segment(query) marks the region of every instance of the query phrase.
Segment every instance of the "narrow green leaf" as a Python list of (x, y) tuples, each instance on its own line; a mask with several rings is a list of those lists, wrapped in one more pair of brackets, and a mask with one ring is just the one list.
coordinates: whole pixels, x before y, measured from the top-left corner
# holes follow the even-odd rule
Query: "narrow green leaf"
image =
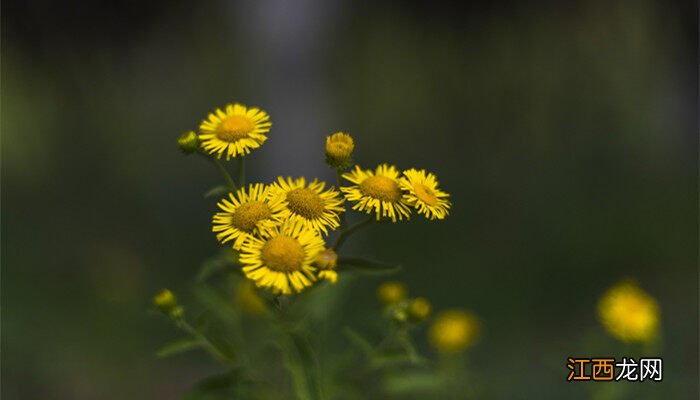
[(221, 186), (216, 186), (212, 188), (204, 194), (203, 198), (215, 197), (219, 197), (223, 196), (228, 193), (231, 192), (231, 188), (227, 187), (229, 186), (219, 185)]
[(352, 271), (367, 275), (386, 275), (395, 273), (402, 269), (400, 265), (391, 264), (360, 258), (344, 257), (339, 259), (337, 269), (340, 271)]
[(344, 333), (353, 344), (367, 355), (371, 354), (373, 351), (373, 347), (371, 343), (363, 336), (354, 330), (348, 327), (344, 328)]
[(158, 358), (164, 358), (201, 347), (201, 343), (199, 341), (189, 338), (186, 338), (177, 340), (166, 345), (159, 349), (156, 354)]

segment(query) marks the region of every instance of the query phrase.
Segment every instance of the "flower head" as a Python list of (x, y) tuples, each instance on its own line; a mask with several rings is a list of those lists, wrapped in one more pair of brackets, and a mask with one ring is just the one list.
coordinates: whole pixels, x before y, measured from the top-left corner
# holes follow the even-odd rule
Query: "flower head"
[(434, 174), (428, 173), (424, 170), (409, 169), (403, 172), (403, 176), (400, 181), (400, 184), (405, 193), (403, 199), (407, 204), (415, 208), (419, 214), (424, 214), (427, 219), (443, 219), (448, 215), (451, 204), (447, 199), (450, 195), (438, 189), (438, 183)]
[(278, 181), (272, 184), (271, 197), (282, 201), (284, 205), (284, 218), (300, 222), (309, 228), (328, 235), (328, 229), (333, 230), (339, 227), (340, 214), (345, 211), (343, 204), (343, 200), (338, 192), (332, 188), (325, 189), (325, 183), (314, 180), (307, 184), (306, 179), (302, 177), (295, 179), (278, 177)]
[(317, 253), (315, 260), (315, 265), (318, 269), (318, 277), (321, 279), (326, 279), (333, 283), (337, 283), (337, 273), (335, 269), (337, 262), (337, 254), (331, 249), (325, 249)]
[(390, 305), (395, 304), (405, 299), (407, 292), (405, 284), (401, 282), (392, 281), (388, 281), (381, 284), (377, 290), (377, 297), (382, 303), (386, 305)]
[(659, 312), (657, 302), (634, 283), (629, 281), (623, 281), (610, 288), (600, 299), (598, 305), (598, 315), (603, 325), (611, 335), (624, 342), (648, 342), (655, 337), (659, 323)]
[(430, 314), (432, 307), (430, 303), (427, 299), (422, 297), (419, 297), (412, 300), (408, 303), (407, 310), (408, 319), (415, 323), (419, 323), (425, 320)]
[(316, 267), (312, 266), (318, 252), (324, 249), (324, 241), (316, 231), (309, 228), (299, 221), (293, 221), (289, 220), (271, 230), (263, 237), (249, 236), (242, 247), (239, 260), (243, 266), (242, 270), (247, 277), (256, 282), (257, 286), (268, 289), (277, 294), (290, 294), (301, 291), (312, 284), (316, 279)]
[(224, 110), (216, 109), (214, 113), (210, 113), (207, 119), (202, 122), (200, 126), (201, 133), (199, 137), (203, 148), (209, 153), (220, 158), (225, 154), (227, 159), (248, 154), (253, 149), (260, 147), (267, 139), (265, 133), (269, 132), (271, 125), (268, 114), (257, 108), (251, 108), (238, 104), (228, 104)]
[(375, 171), (369, 170), (362, 170), (358, 165), (351, 172), (345, 173), (341, 176), (356, 185), (341, 188), (347, 200), (355, 203), (353, 209), (369, 214), (375, 212), (377, 221), (382, 217), (389, 217), (394, 222), (410, 217), (410, 209), (404, 201), (399, 179), (399, 174), (395, 167), (384, 164), (377, 167)]
[(192, 131), (184, 133), (179, 137), (177, 141), (178, 145), (182, 151), (186, 154), (190, 154), (196, 152), (199, 147), (199, 139), (196, 133)]
[(235, 302), (246, 313), (255, 315), (264, 313), (266, 310), (266, 305), (264, 301), (258, 293), (252, 280), (243, 278), (239, 281)]
[(284, 207), (281, 200), (269, 197), (270, 187), (259, 183), (250, 185), (246, 188), (241, 188), (235, 194), (229, 194), (228, 199), (224, 198), (217, 204), (222, 211), (217, 213), (213, 217), (213, 232), (217, 233), (217, 239), (222, 243), (233, 241), (232, 248), (239, 250), (248, 236), (253, 235), (258, 236), (267, 234), (284, 219)]
[(464, 351), (475, 343), (480, 329), (480, 325), (477, 318), (474, 314), (460, 310), (447, 310), (439, 313), (436, 317), (429, 331), (429, 338), (432, 345), (439, 351), (445, 353), (452, 353)]
[(354, 148), (354, 142), (352, 137), (348, 134), (342, 132), (338, 132), (326, 138), (326, 163), (334, 168), (343, 169), (350, 165), (352, 161), (352, 155)]

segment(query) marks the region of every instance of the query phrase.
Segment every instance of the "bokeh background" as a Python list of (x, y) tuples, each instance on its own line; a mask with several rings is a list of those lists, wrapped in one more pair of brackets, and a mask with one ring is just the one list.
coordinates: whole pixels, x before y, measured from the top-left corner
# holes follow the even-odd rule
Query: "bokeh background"
[[(219, 178), (204, 159), (183, 156), (174, 143), (180, 133), (195, 128), (209, 111), (234, 100), (268, 110), (274, 123), (269, 141), (249, 158), (249, 172), (268, 182), (277, 175), (334, 176), (323, 162), (324, 136), (342, 129), (356, 136), (356, 161), (369, 168), (387, 160), (403, 168), (423, 166), (437, 173), (455, 203), (451, 217), (441, 224), (416, 220), (402, 226), (384, 225), (349, 241), (347, 249), (404, 264), (401, 276), (414, 295), (426, 295), (438, 309), (461, 306), (480, 314), (486, 331), (470, 358), (487, 399), (590, 398), (590, 384), (566, 383), (566, 356), (624, 356), (624, 350), (590, 354), (615, 349), (596, 321), (595, 306), (600, 293), (623, 277), (632, 277), (659, 302), (662, 314), (664, 382), (645, 383), (635, 398), (696, 399), (698, 382), (697, 147), (697, 3), (643, 0), (550, 2), (484, 1), (453, 2), (312, 0), (292, 1), (2, 1), (2, 396), (7, 399), (170, 399), (219, 367), (199, 353), (159, 361), (153, 352), (177, 333), (149, 310), (151, 294), (165, 285), (188, 299), (188, 288), (201, 260), (219, 251), (209, 229), (215, 201), (201, 197)], [(344, 305), (350, 319), (378, 310), (374, 294), (378, 278), (355, 283)]]

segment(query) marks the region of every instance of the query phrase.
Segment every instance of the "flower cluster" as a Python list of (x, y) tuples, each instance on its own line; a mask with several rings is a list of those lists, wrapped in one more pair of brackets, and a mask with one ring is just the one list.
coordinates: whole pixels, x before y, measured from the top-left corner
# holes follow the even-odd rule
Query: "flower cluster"
[[(230, 245), (238, 254), (243, 273), (258, 286), (274, 293), (287, 295), (300, 292), (320, 280), (337, 281), (338, 274), (335, 270), (338, 259), (335, 251), (340, 246), (330, 247), (325, 243), (333, 231), (339, 230), (341, 235), (349, 231), (343, 224), (342, 214), (346, 212), (346, 201), (352, 204), (352, 209), (369, 215), (376, 221), (386, 220), (393, 222), (409, 219), (413, 210), (431, 220), (445, 218), (450, 210), (449, 194), (439, 189), (436, 176), (424, 170), (410, 169), (400, 172), (394, 166), (383, 164), (370, 171), (356, 166), (348, 172), (342, 172), (353, 165), (352, 156), (356, 144), (348, 133), (338, 132), (326, 138), (326, 163), (351, 185), (330, 185), (317, 179), (278, 177), (272, 184), (255, 183), (239, 188), (233, 179), (226, 175), (231, 190), (218, 203), (219, 210), (212, 218), (213, 230), (219, 242)], [(190, 131), (179, 137), (178, 144), (186, 154), (197, 152), (212, 159), (224, 171), (218, 160), (243, 157), (262, 145), (267, 139), (271, 124), (268, 114), (260, 109), (239, 104), (230, 104), (221, 109), (217, 109), (202, 122), (197, 133)]]

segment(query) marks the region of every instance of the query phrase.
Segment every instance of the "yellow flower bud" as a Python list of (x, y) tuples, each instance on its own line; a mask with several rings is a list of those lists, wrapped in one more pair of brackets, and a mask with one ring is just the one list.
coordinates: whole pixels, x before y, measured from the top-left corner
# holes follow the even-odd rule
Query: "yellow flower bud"
[(239, 284), (235, 302), (240, 306), (243, 311), (249, 314), (263, 314), (267, 308), (263, 298), (259, 295), (253, 282), (249, 279), (243, 279)]
[(352, 162), (352, 155), (354, 148), (354, 141), (350, 135), (342, 132), (338, 132), (326, 138), (326, 163), (333, 168), (343, 169), (349, 166)]
[(377, 297), (383, 304), (387, 305), (391, 305), (399, 302), (405, 298), (407, 291), (406, 287), (403, 283), (399, 282), (392, 281), (388, 281), (381, 284), (377, 291)]
[(624, 342), (650, 342), (656, 337), (659, 324), (659, 308), (656, 300), (641, 289), (636, 283), (629, 281), (623, 281), (610, 288), (601, 298), (598, 304), (598, 315), (606, 330), (614, 337)]
[(445, 353), (452, 353), (464, 351), (475, 343), (480, 329), (478, 319), (474, 314), (460, 310), (446, 310), (437, 315), (429, 331), (429, 339), (432, 345), (439, 351)]
[(177, 318), (181, 317), (184, 311), (178, 304), (175, 296), (170, 290), (166, 289), (161, 289), (153, 298), (153, 302), (157, 309), (163, 313), (173, 318)]
[(184, 133), (179, 137), (177, 141), (180, 148), (185, 154), (190, 154), (196, 152), (200, 147), (198, 135), (192, 131)]
[(319, 269), (318, 277), (321, 279), (325, 279), (333, 283), (337, 283), (337, 272), (333, 270), (336, 268), (337, 260), (337, 255), (334, 250), (330, 249), (325, 249), (317, 253), (314, 261), (314, 265)]
[(430, 314), (432, 308), (430, 303), (427, 299), (422, 297), (419, 297), (409, 301), (407, 311), (409, 320), (415, 323), (419, 323), (426, 319)]

